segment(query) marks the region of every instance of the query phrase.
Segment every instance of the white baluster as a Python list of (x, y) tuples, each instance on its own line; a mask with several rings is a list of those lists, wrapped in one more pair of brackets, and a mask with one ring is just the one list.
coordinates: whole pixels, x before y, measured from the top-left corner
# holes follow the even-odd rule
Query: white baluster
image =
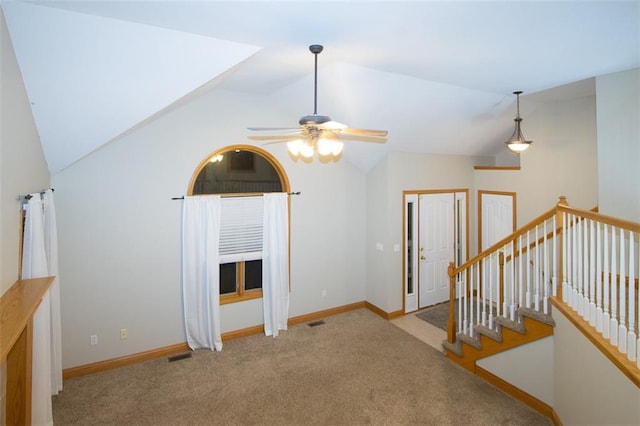
[(590, 287), (589, 296), (589, 321), (592, 326), (596, 327), (596, 304), (595, 289), (596, 285), (595, 278), (595, 247), (596, 243), (595, 232), (595, 221), (589, 220), (590, 227), (589, 228), (590, 255), (589, 264), (589, 283)]
[(481, 324), (484, 326), (487, 326), (488, 318), (488, 314), (486, 308), (487, 303), (485, 301), (489, 292), (488, 293), (487, 287), (487, 283), (489, 275), (489, 271), (487, 265), (487, 257), (482, 259), (483, 271), (483, 277), (485, 278), (482, 282), (482, 290), (483, 288), (482, 297), (482, 320)]
[(464, 295), (462, 291), (462, 284), (458, 277), (456, 277), (456, 290), (458, 309), (457, 308), (458, 316), (457, 321), (459, 329), (463, 334), (468, 334), (466, 329), (464, 320), (463, 315)]
[(597, 241), (596, 268), (596, 281), (597, 297), (596, 320), (596, 330), (602, 334), (603, 328), (603, 320), (602, 297), (603, 290), (602, 269), (602, 244), (601, 227), (599, 223), (597, 223), (597, 233), (596, 237)]
[(619, 306), (619, 312), (618, 341), (618, 348), (621, 353), (626, 353), (627, 347), (627, 337), (626, 314), (626, 274), (625, 251), (625, 244), (624, 229), (620, 228), (620, 254), (619, 252), (620, 261), (619, 280), (618, 280), (620, 289), (619, 294), (620, 303)]
[(569, 296), (569, 284), (570, 280), (568, 274), (569, 274), (569, 270), (568, 266), (570, 261), (569, 255), (570, 239), (568, 221), (568, 216), (566, 212), (563, 212), (563, 255), (563, 273), (562, 294), (563, 302), (568, 304)]
[(630, 361), (635, 361), (637, 356), (636, 347), (635, 318), (635, 265), (636, 261), (635, 252), (634, 232), (630, 232), (629, 241), (629, 320), (628, 318), (629, 329), (627, 339), (628, 343), (627, 356)]
[(538, 225), (535, 228), (535, 250), (534, 281), (535, 288), (534, 291), (534, 308), (536, 311), (540, 311), (540, 273), (539, 269), (541, 264), (540, 261), (540, 252), (538, 243), (539, 239), (538, 230)]
[[(508, 253), (506, 249), (507, 246), (503, 246), (502, 253), (503, 263), (503, 267), (501, 272), (500, 268), (498, 263), (498, 275), (502, 274), (500, 278), (500, 275), (497, 280), (498, 294), (499, 296), (500, 292), (500, 286), (501, 278), (503, 285), (502, 292), (503, 296), (502, 305), (502, 316), (507, 319), (508, 311), (508, 304), (510, 297), (506, 290), (511, 288), (508, 286), (507, 277), (507, 272), (508, 266), (507, 261), (508, 257)], [(500, 254), (498, 254), (498, 259), (500, 259)], [(497, 261), (500, 262), (500, 260)]]
[[(489, 320), (488, 327), (493, 330), (494, 324), (493, 301), (493, 290), (496, 283), (490, 282), (489, 286)], [(489, 257), (489, 273), (490, 281), (492, 281), (493, 277), (493, 267), (492, 269), (493, 264), (492, 257), (494, 257), (495, 253), (492, 253)]]
[[(479, 291), (478, 292), (478, 294), (476, 294), (476, 316), (477, 314), (476, 324), (483, 324), (483, 320), (481, 318), (481, 311), (480, 306), (481, 296), (484, 297), (484, 294)], [(476, 277), (477, 287), (480, 291), (480, 263), (479, 263), (477, 264), (476, 265), (475, 275)]]
[(473, 338), (474, 332), (474, 308), (473, 310), (474, 305), (473, 300), (474, 302), (474, 288), (476, 288), (476, 284), (474, 282), (474, 275), (473, 271), (475, 267), (472, 265), (465, 273), (466, 276), (469, 282), (470, 295), (469, 306), (469, 336)]
[(571, 306), (576, 312), (578, 309), (578, 284), (579, 280), (578, 273), (579, 261), (580, 259), (577, 242), (578, 242), (579, 231), (579, 227), (576, 216), (572, 215), (573, 222), (572, 229), (572, 285), (571, 302)]
[(577, 311), (580, 316), (584, 317), (584, 273), (583, 275), (584, 247), (585, 249), (583, 234), (583, 221), (579, 221), (577, 224), (577, 257), (578, 261), (577, 278)]
[(609, 263), (610, 265), (608, 234), (608, 227), (605, 223), (603, 226), (604, 234), (604, 240), (603, 244), (604, 250), (603, 265), (604, 263), (603, 272), (604, 298), (603, 308), (604, 306), (603, 319), (603, 337), (608, 338), (610, 337), (610, 304), (609, 302), (610, 286)]
[(617, 307), (617, 261), (616, 248), (616, 228), (612, 225), (611, 236), (611, 273), (610, 277), (611, 287), (611, 309), (610, 330), (610, 334), (609, 338), (612, 345), (617, 346), (618, 342), (618, 330)]
[(550, 274), (548, 258), (548, 247), (549, 241), (547, 238), (547, 222), (546, 219), (543, 223), (543, 245), (544, 267), (542, 279), (543, 279), (543, 311), (545, 314), (549, 314), (549, 308), (548, 304), (549, 300), (549, 283), (548, 281), (551, 274)]
[(552, 281), (552, 296), (557, 297), (558, 265), (558, 258), (557, 247), (559, 243), (558, 235), (557, 222), (557, 218), (554, 214), (552, 224), (553, 222), (552, 255), (553, 262)]
[(585, 217), (582, 222), (582, 254), (583, 258), (582, 263), (582, 287), (583, 291), (582, 304), (582, 316), (585, 321), (589, 321), (589, 306), (590, 302), (589, 285), (589, 274), (588, 270), (589, 264), (589, 254), (588, 231), (588, 221)]
[(522, 234), (518, 238), (518, 247), (519, 251), (518, 262), (518, 282), (519, 306), (524, 306), (524, 296), (525, 292), (523, 278), (523, 257), (524, 257), (522, 241)]
[(527, 241), (526, 276), (526, 307), (531, 309), (531, 258), (530, 254), (531, 250), (530, 239), (530, 229), (527, 232)]
[(515, 241), (511, 241), (511, 260), (510, 264), (511, 278), (511, 303), (510, 318), (513, 322), (517, 319), (515, 313), (517, 308), (517, 304), (516, 281), (515, 276), (516, 262)]

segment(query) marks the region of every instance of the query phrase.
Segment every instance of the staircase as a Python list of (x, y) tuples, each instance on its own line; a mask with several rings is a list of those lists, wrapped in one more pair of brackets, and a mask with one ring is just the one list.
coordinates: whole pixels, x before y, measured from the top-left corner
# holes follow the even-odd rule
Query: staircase
[(443, 344), (445, 356), (470, 371), (488, 379), (553, 419), (555, 423), (561, 423), (554, 415), (554, 409), (507, 383), (478, 366), (477, 360), (553, 335), (555, 322), (552, 316), (552, 307), (567, 318), (640, 390), (640, 341), (638, 337), (640, 296), (638, 285), (640, 224), (570, 207), (565, 197), (561, 197), (556, 206), (460, 266), (449, 264), (450, 289), (447, 339)]
[(546, 314), (524, 307), (518, 309), (516, 322), (499, 316), (495, 320), (497, 325), (494, 329), (481, 325), (475, 327), (476, 332), (473, 337), (463, 333), (459, 333), (454, 343), (443, 342), (446, 356), (470, 371), (476, 373), (476, 361), (482, 358), (490, 356), (539, 339), (552, 335), (555, 323), (551, 315)]

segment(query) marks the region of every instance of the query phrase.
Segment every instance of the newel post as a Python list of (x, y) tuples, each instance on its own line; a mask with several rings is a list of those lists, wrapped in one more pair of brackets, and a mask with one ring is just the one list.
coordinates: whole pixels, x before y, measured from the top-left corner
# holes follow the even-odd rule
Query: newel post
[(449, 287), (449, 317), (447, 323), (447, 340), (450, 344), (455, 342), (456, 328), (455, 316), (454, 312), (455, 308), (454, 304), (455, 302), (455, 296), (456, 288), (455, 275), (453, 272), (455, 269), (455, 264), (452, 262), (450, 262), (448, 268), (448, 273), (450, 282)]

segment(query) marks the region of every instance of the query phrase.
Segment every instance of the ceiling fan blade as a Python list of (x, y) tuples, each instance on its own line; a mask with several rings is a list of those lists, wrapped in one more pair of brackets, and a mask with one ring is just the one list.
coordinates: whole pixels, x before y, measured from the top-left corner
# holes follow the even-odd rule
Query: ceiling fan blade
[(369, 136), (380, 137), (385, 137), (388, 135), (388, 131), (384, 130), (379, 130), (359, 129), (346, 127), (346, 128), (336, 130), (339, 132), (339, 133), (353, 135)]
[(301, 129), (298, 127), (288, 127), (284, 128), (268, 127), (247, 127), (248, 130), (255, 131), (298, 131)]
[(289, 139), (279, 139), (281, 140), (277, 140), (265, 142), (261, 145), (270, 145), (283, 143), (287, 143), (293, 141)]
[(291, 141), (293, 140), (300, 139), (302, 136), (301, 132), (300, 134), (284, 135), (262, 136), (249, 136), (248, 138), (252, 140), (261, 141), (271, 141), (275, 140), (282, 141)]
[(383, 144), (387, 142), (387, 138), (383, 137), (377, 137), (361, 135), (342, 134), (338, 134), (336, 139), (347, 142), (352, 141), (360, 142), (375, 143)]
[(320, 128), (328, 130), (340, 130), (348, 128), (348, 126), (344, 124), (331, 120), (326, 122), (319, 125), (317, 126)]

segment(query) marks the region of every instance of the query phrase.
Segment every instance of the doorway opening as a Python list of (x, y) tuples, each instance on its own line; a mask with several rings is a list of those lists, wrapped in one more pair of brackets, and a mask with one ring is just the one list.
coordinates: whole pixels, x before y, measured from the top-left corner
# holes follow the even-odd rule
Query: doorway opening
[(453, 189), (451, 190), (441, 190), (403, 191), (403, 294), (404, 312), (407, 313), (446, 301), (449, 297), (449, 279), (447, 269), (451, 261), (457, 266), (467, 261), (469, 251), (468, 242), (469, 217), (468, 212), (468, 189)]

